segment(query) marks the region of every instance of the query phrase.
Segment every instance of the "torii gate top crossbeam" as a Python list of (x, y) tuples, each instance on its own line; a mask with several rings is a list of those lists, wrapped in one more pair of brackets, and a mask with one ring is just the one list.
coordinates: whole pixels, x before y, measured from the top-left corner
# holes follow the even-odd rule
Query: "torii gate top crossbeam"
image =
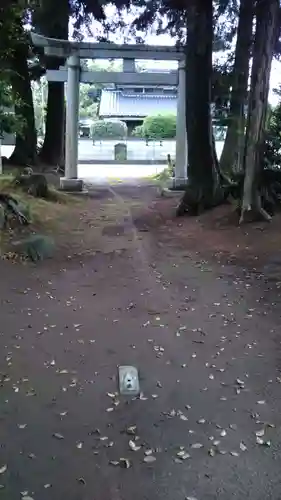
[(184, 52), (183, 47), (163, 46), (155, 46), (140, 44), (136, 45), (130, 44), (119, 45), (108, 42), (93, 43), (83, 42), (76, 42), (45, 37), (35, 33), (31, 33), (32, 42), (37, 46), (44, 48), (45, 54), (50, 56), (65, 57), (72, 55), (76, 55), (81, 58), (96, 59), (135, 59), (171, 60), (178, 61), (184, 59)]

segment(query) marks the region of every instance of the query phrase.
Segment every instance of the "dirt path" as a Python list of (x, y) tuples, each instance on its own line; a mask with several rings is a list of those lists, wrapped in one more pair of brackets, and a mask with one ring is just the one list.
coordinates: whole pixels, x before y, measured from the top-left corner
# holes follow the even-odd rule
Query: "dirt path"
[[(105, 238), (128, 240), (127, 248), (117, 243), (109, 251), (62, 262), (45, 263), (35, 269), (0, 262), (1, 280), (0, 372), (1, 376), (0, 469), (1, 499), (15, 500), (27, 497), (36, 500), (170, 500), (226, 500), (232, 499), (271, 500), (280, 498), (281, 387), (280, 328), (280, 297), (278, 281), (269, 282), (261, 275), (234, 266), (212, 262), (172, 237), (170, 226), (162, 225), (160, 213), (153, 224), (154, 192), (143, 189), (127, 190), (121, 187), (111, 193), (120, 209), (116, 226), (106, 226)], [(110, 397), (117, 389), (117, 367), (121, 363), (139, 367), (142, 398), (130, 401)], [(135, 201), (140, 200), (147, 208), (132, 213), (126, 202), (133, 197)], [(136, 425), (136, 444), (141, 449), (132, 452), (128, 441), (135, 438), (125, 430)], [(127, 469), (109, 463), (127, 458), (131, 467)], [(149, 456), (157, 459), (149, 464), (142, 460)]]

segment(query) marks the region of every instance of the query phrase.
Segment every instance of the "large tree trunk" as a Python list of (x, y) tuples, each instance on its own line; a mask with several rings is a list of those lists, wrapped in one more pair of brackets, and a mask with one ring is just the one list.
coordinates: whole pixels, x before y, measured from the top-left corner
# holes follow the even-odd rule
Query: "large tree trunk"
[(222, 172), (229, 176), (233, 172), (238, 172), (242, 170), (244, 141), (245, 137), (245, 115), (244, 110), (247, 94), (249, 71), (249, 65), (252, 41), (254, 8), (255, 0), (240, 0), (239, 19), (234, 64), (232, 78), (232, 87), (230, 103), (230, 112), (228, 128), (223, 149), (220, 160), (220, 167)]
[(211, 110), (212, 51), (213, 37), (213, 13), (212, 0), (189, 0), (188, 5), (187, 21), (186, 70), (186, 107), (187, 111), (186, 116), (188, 147), (188, 185), (181, 203), (178, 208), (178, 216), (185, 211), (194, 214), (213, 206), (218, 202), (221, 195), (220, 178), (212, 131)]
[(60, 82), (48, 82), (48, 93), (47, 108), (45, 132), (45, 136), (41, 151), (40, 152), (40, 158), (42, 162), (49, 165), (63, 167), (64, 165), (64, 154), (65, 118), (64, 84)]
[(35, 165), (37, 161), (37, 136), (36, 132), (33, 99), (29, 71), (27, 61), (29, 46), (23, 42), (14, 50), (11, 62), (12, 71), (11, 74), (11, 80), (12, 88), (15, 100), (15, 114), (21, 127), (19, 133), (16, 134), (15, 148), (8, 162), (17, 165)]
[[(43, 163), (60, 167), (64, 166), (65, 117), (65, 108), (64, 83), (60, 82), (48, 82), (48, 92), (45, 135), (44, 142), (40, 154), (40, 158)], [(40, 7), (34, 14), (33, 20), (37, 31), (45, 36), (52, 37), (59, 39), (68, 39), (69, 9), (69, 0), (42, 0)], [(47, 58), (46, 63), (47, 69), (57, 69), (66, 62), (62, 59), (58, 58)]]
[(270, 216), (262, 207), (260, 191), (260, 178), (262, 162), (262, 156), (264, 152), (264, 136), (266, 120), (270, 77), (272, 61), (277, 37), (279, 33), (279, 0), (257, 0), (256, 16), (256, 30), (253, 57), (253, 61), (251, 77), (251, 85), (248, 108), (247, 129), (246, 133), (244, 157), (244, 168), (245, 172), (244, 189), (240, 222), (245, 221), (245, 215), (248, 214), (252, 217), (256, 218), (258, 216), (270, 221)]

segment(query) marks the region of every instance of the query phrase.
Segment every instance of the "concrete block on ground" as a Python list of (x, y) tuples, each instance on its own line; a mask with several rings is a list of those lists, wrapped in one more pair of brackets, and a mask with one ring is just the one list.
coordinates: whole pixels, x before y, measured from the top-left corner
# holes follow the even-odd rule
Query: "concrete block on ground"
[(65, 177), (61, 177), (63, 178), (60, 178), (60, 190), (68, 192), (82, 192), (84, 188), (84, 183), (82, 179), (70, 179)]

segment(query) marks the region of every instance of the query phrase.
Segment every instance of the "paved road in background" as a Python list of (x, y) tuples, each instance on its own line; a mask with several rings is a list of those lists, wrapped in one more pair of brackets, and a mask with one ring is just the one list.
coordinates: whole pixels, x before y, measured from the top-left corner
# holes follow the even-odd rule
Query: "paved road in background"
[[(161, 160), (165, 161), (168, 153), (174, 156), (175, 154), (175, 141), (163, 141), (162, 147), (159, 142), (157, 143), (150, 143), (147, 147), (144, 141), (127, 142), (127, 160), (139, 160), (151, 162), (157, 160), (157, 161)], [(92, 140), (83, 139), (78, 141), (78, 156), (80, 161), (84, 162), (90, 161), (107, 160), (114, 161), (114, 145), (119, 141), (109, 141), (97, 142), (93, 144)], [(13, 146), (2, 146), (2, 156), (10, 156), (13, 150)]]
[[(148, 146), (143, 142), (136, 141), (136, 142), (127, 142), (128, 156), (128, 160), (146, 160), (149, 162), (155, 160), (165, 160), (169, 152), (173, 157), (175, 154), (175, 141), (164, 141), (162, 146), (158, 143), (151, 144)], [(85, 140), (79, 140), (78, 147), (78, 154), (79, 160), (85, 162), (85, 161), (102, 160), (114, 160), (114, 145), (117, 141), (108, 141), (101, 143), (97, 142), (94, 146), (91, 140), (83, 139)], [(10, 156), (13, 150), (13, 146), (2, 146), (2, 156)], [(217, 141), (216, 145), (218, 154), (220, 156), (223, 144), (222, 141)]]
[[(134, 179), (148, 177), (156, 174), (162, 171), (166, 164), (158, 165), (150, 163), (155, 158), (159, 160), (161, 158), (165, 159), (168, 153), (174, 155), (175, 145), (175, 141), (164, 141), (162, 146), (158, 145), (146, 147), (145, 143), (138, 142), (132, 143), (128, 143), (128, 160), (135, 159), (147, 160), (147, 164), (138, 165), (130, 164), (91, 164), (90, 162), (94, 160), (112, 160), (115, 141), (107, 141), (102, 144), (98, 143), (94, 146), (91, 140), (79, 140), (79, 161), (84, 163), (79, 163), (78, 172), (79, 177), (88, 181), (99, 182), (109, 178), (118, 179)], [(2, 155), (8, 157), (12, 154), (13, 146), (2, 146)], [(223, 144), (221, 141), (216, 143), (218, 156), (221, 154)]]

